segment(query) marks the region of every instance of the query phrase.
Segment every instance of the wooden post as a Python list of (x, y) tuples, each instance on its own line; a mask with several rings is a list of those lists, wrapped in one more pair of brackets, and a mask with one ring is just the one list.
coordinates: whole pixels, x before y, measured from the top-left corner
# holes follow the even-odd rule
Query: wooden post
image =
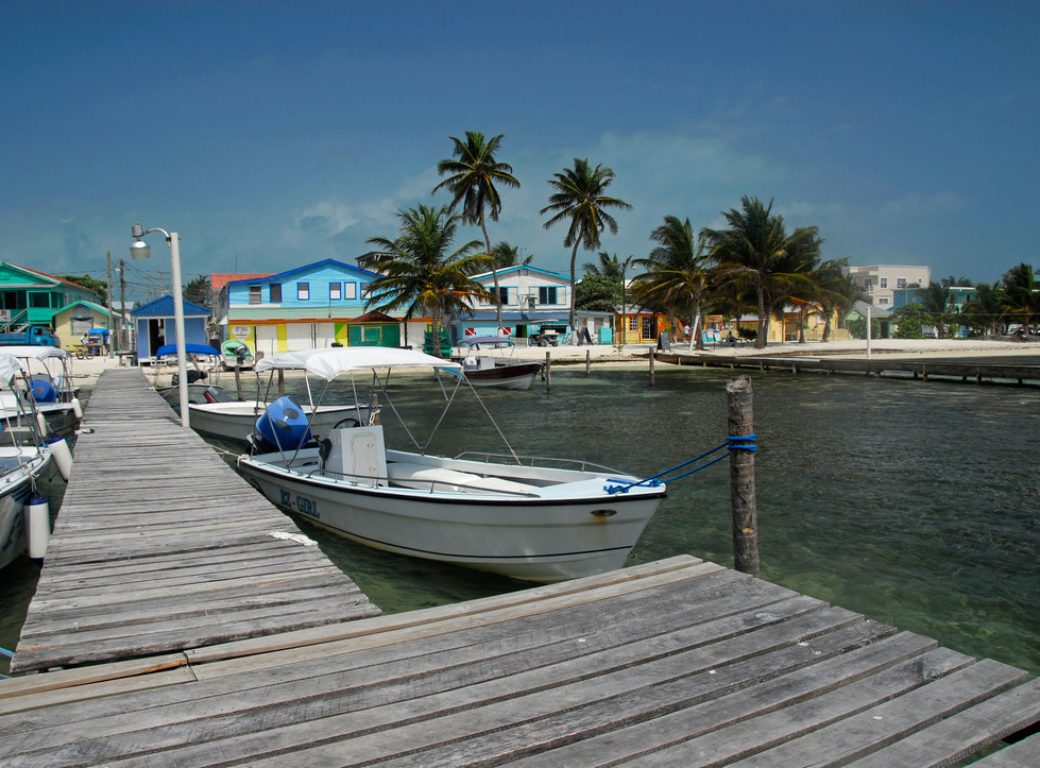
[(591, 350), (586, 348), (586, 375), (589, 375), (591, 370)]
[[(757, 577), (759, 573), (759, 560), (757, 536), (757, 517), (755, 483), (755, 452), (734, 447), (730, 447), (732, 530), (733, 534), (734, 566), (737, 570)], [(747, 376), (740, 376), (729, 381), (726, 388), (728, 396), (728, 436), (738, 437), (754, 434), (751, 379)]]
[(280, 368), (277, 371), (277, 384), (278, 392), (279, 396), (284, 395), (285, 391), (284, 370)]
[(547, 350), (545, 354), (544, 375), (546, 386), (546, 393), (551, 392), (551, 364), (550, 351)]
[(236, 360), (234, 371), (235, 382), (237, 395), (237, 398), (239, 401), (243, 401), (240, 373), (240, 363)]
[(655, 386), (655, 349), (653, 345), (649, 349), (649, 386)]

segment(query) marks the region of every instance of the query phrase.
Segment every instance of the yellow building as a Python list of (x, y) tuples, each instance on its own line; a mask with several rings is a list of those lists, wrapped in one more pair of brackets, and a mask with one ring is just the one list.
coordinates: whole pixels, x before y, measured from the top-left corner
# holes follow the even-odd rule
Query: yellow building
[(91, 330), (100, 329), (110, 329), (111, 323), (109, 311), (104, 307), (90, 301), (80, 300), (63, 307), (54, 314), (53, 320), (55, 336), (59, 339), (62, 349), (73, 350), (81, 343), (83, 336), (89, 334)]

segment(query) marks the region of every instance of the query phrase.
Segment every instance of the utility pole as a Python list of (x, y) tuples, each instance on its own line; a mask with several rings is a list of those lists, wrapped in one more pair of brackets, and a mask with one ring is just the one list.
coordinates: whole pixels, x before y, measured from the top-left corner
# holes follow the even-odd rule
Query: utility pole
[(129, 347), (129, 335), (123, 327), (124, 323), (126, 302), (125, 295), (125, 261), (121, 258), (119, 262), (120, 288), (120, 300), (119, 335), (120, 351), (124, 351), (124, 341)]
[(108, 312), (109, 329), (108, 350), (108, 356), (112, 357), (117, 340), (117, 336), (113, 335), (114, 328), (112, 327), (114, 323), (112, 300), (112, 273), (111, 252), (106, 252), (106, 308)]

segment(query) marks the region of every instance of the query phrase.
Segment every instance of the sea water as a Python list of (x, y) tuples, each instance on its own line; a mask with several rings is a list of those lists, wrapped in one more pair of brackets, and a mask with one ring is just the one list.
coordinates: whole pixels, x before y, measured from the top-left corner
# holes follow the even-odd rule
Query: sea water
[[(941, 644), (975, 656), (986, 656), (1040, 673), (1040, 562), (1040, 477), (1036, 464), (1040, 446), (1040, 388), (774, 372), (752, 372), (754, 421), (760, 449), (755, 458), (761, 577), (901, 628), (936, 638)], [(658, 366), (653, 388), (645, 370), (600, 367), (554, 368), (551, 394), (538, 381), (530, 392), (481, 389), (480, 396), (517, 453), (530, 455), (581, 458), (644, 476), (672, 466), (722, 442), (726, 432), (726, 384), (733, 371)], [(399, 612), (524, 588), (519, 582), (471, 570), (373, 551), (301, 522), (301, 526), (384, 612)], [(668, 486), (668, 494), (630, 557), (630, 565), (685, 553), (732, 566), (728, 464), (724, 462)], [(390, 446), (453, 455), (467, 450), (504, 452), (508, 450), (471, 396), (458, 395), (442, 425), (435, 427), (445, 395), (435, 379), (391, 379), (390, 400), (381, 402)], [(0, 596), (0, 646), (14, 644), (36, 572), (25, 563), (4, 571)], [(354, 396), (346, 384), (333, 384), (338, 400)], [(395, 408), (409, 422), (410, 434), (396, 426)]]

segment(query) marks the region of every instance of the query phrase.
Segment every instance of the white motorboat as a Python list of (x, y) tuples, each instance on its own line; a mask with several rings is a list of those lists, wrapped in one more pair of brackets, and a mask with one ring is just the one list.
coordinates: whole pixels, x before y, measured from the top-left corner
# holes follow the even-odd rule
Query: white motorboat
[[(11, 445), (0, 445), (0, 569), (17, 558), (26, 549), (27, 535), (26, 507), (35, 488), (36, 479), (42, 474), (51, 462), (51, 452), (37, 430), (30, 404), (18, 403), (24, 413), (20, 422), (29, 426), (19, 426), (19, 420), (10, 412), (5, 412), (0, 418), (0, 428), (11, 441)], [(0, 352), (0, 385), (10, 389), (12, 380), (21, 373), (18, 359)]]
[[(248, 441), (254, 432), (257, 419), (265, 413), (266, 405), (253, 401), (238, 401), (227, 399), (227, 394), (215, 387), (211, 387), (213, 400), (201, 403), (189, 402), (190, 426), (199, 432), (237, 441)], [(329, 405), (313, 406), (305, 404), (297, 406), (309, 421), (311, 432), (315, 437), (327, 435), (331, 430), (342, 427), (354, 427), (368, 424), (371, 409), (366, 405)]]
[(0, 346), (0, 355), (8, 355), (18, 360), (28, 379), (23, 385), (0, 390), (0, 419), (10, 419), (25, 428), (24, 418), (34, 410), (44, 418), (46, 427), (45, 432), (66, 436), (72, 435), (82, 419), (82, 408), (71, 381), (70, 358), (66, 351), (57, 347), (29, 345), (14, 346)]
[(468, 347), (468, 351), (461, 361), (466, 378), (474, 387), (494, 387), (515, 390), (528, 390), (536, 377), (544, 370), (541, 362), (517, 360), (510, 357), (484, 353), (480, 350), (493, 350), (507, 348), (511, 351), (515, 347), (511, 338), (500, 336), (474, 336), (464, 338), (460, 343), (460, 347)]
[[(239, 471), (272, 502), (352, 540), (377, 549), (471, 567), (529, 581), (550, 582), (585, 576), (621, 567), (667, 491), (664, 484), (578, 461), (544, 460), (520, 457), (511, 448), (506, 455), (462, 455), (451, 458), (386, 448), (382, 425), (334, 429), (315, 446), (305, 419), (277, 413), (279, 450), (239, 457)], [(466, 381), (460, 364), (409, 350), (377, 347), (344, 348), (280, 353), (257, 362), (257, 372), (293, 368), (329, 382), (341, 375), (372, 372), (373, 384), (381, 383), (385, 409), (397, 413), (385, 384), (392, 370), (425, 368), (453, 374), (454, 389), (445, 392), (447, 410)], [(479, 401), (476, 391), (467, 385), (468, 392)]]

